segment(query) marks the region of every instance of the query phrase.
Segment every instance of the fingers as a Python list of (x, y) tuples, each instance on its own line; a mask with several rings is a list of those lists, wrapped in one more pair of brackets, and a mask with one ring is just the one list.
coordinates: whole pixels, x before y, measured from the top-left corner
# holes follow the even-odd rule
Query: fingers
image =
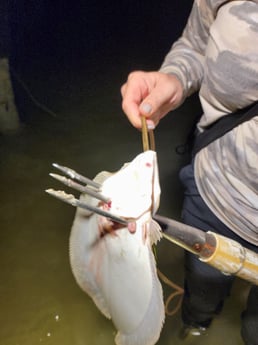
[(148, 87), (144, 79), (143, 72), (134, 72), (129, 75), (126, 83), (122, 86), (121, 91), (122, 97), (123, 99), (122, 104), (122, 108), (125, 113), (132, 124), (137, 128), (141, 128), (141, 122), (140, 115), (141, 117), (141, 112), (139, 107), (142, 101), (148, 94)]
[(147, 119), (147, 123), (148, 127), (153, 129), (159, 123), (160, 119), (166, 115), (169, 111), (176, 107), (181, 100), (183, 93), (183, 89), (181, 84), (176, 77), (159, 72), (146, 72), (138, 71), (130, 74), (126, 83), (121, 87), (121, 93), (123, 98), (122, 107), (130, 122), (137, 128), (141, 128), (141, 121), (140, 116), (144, 115)]

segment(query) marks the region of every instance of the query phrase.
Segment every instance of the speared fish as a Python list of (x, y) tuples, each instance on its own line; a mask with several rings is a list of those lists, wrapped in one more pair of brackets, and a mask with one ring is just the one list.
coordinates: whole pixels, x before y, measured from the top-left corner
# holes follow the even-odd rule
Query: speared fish
[(125, 164), (117, 173), (102, 172), (97, 175), (92, 182), (84, 180), (81, 175), (68, 168), (54, 165), (60, 170), (80, 182), (87, 183), (86, 187), (64, 177), (55, 174), (51, 176), (80, 191), (81, 195), (79, 200), (70, 194), (48, 190), (47, 192), (72, 205), (77, 207), (76, 213), (70, 236), (70, 261), (73, 274), (78, 284), (93, 300), (98, 308), (106, 317), (111, 319), (118, 331), (115, 339), (116, 345), (154, 345), (159, 339), (165, 316), (162, 288), (157, 275), (156, 263), (152, 248), (162, 236), (160, 227), (152, 218), (159, 206), (160, 190), (156, 153), (150, 149), (138, 155), (132, 162)]

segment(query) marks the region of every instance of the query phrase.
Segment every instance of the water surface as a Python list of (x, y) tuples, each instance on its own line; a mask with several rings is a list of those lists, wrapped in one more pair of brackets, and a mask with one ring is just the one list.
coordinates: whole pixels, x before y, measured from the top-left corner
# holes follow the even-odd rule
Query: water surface
[[(128, 65), (118, 68), (113, 64), (108, 71), (95, 74), (81, 68), (49, 73), (42, 72), (35, 75), (35, 69), (23, 76), (30, 89), (46, 105), (56, 112), (56, 118), (39, 109), (25, 94), (21, 96), (24, 100), (22, 110), (30, 119), (17, 133), (0, 136), (0, 165), (1, 194), (0, 215), (1, 220), (0, 245), (1, 267), (0, 304), (0, 345), (33, 345), (42, 344), (65, 345), (113, 345), (115, 330), (110, 322), (102, 316), (89, 297), (79, 289), (71, 273), (68, 256), (68, 240), (75, 209), (47, 195), (44, 190), (50, 187), (62, 190), (62, 186), (48, 176), (53, 162), (68, 166), (91, 178), (101, 170), (116, 171), (125, 162), (130, 160), (142, 150), (140, 133), (131, 127), (121, 111), (119, 88), (129, 70)], [(174, 147), (182, 142), (190, 122), (188, 115), (198, 110), (198, 104), (192, 99), (176, 112), (173, 118), (165, 119), (155, 132), (159, 164), (162, 193), (160, 213), (175, 218), (179, 219), (182, 199), (182, 191), (177, 177), (179, 168), (186, 159), (175, 155)], [(179, 314), (167, 318), (158, 344), (163, 345), (173, 344), (238, 345), (242, 344), (239, 334), (240, 320), (240, 312), (243, 307), (247, 285), (238, 280), (221, 316), (215, 320), (207, 336), (187, 339), (183, 342), (179, 339), (178, 334), (181, 326)], [(158, 266), (167, 276), (179, 285), (183, 285), (183, 250), (163, 239), (158, 246)], [(164, 286), (166, 298), (171, 290)]]

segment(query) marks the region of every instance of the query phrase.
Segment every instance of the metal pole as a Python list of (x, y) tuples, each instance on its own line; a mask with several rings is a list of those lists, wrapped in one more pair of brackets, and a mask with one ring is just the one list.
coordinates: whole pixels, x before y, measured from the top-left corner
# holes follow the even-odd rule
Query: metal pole
[(258, 254), (244, 247), (236, 241), (230, 239), (212, 232), (204, 232), (201, 230), (184, 224), (163, 216), (155, 215), (153, 219), (158, 222), (162, 229), (163, 233), (163, 237), (198, 256), (200, 260), (218, 269), (224, 274), (235, 275), (256, 285), (258, 285)]

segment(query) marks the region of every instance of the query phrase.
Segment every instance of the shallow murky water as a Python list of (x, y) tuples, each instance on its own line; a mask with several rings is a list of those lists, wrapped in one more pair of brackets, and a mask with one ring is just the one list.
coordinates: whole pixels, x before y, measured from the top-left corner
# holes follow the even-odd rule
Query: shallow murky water
[[(68, 345), (113, 345), (115, 330), (110, 322), (102, 316), (88, 296), (82, 292), (76, 284), (71, 272), (68, 259), (68, 240), (75, 209), (48, 196), (44, 191), (48, 187), (59, 189), (63, 187), (48, 176), (53, 161), (73, 168), (89, 177), (94, 177), (96, 173), (102, 170), (114, 171), (141, 151), (141, 140), (140, 133), (131, 127), (123, 115), (120, 106), (119, 88), (126, 71), (115, 76), (111, 67), (109, 75), (102, 75), (101, 83), (96, 77), (89, 80), (87, 75), (76, 76), (72, 83), (63, 86), (58, 89), (58, 75), (42, 78), (42, 82), (37, 82), (34, 90), (42, 100), (47, 93), (49, 105), (58, 113), (55, 118), (43, 112), (32, 104), (25, 106), (24, 110), (31, 114), (32, 120), (17, 133), (0, 137), (1, 222), (0, 243), (1, 269), (0, 302), (0, 345), (35, 345), (39, 344)], [(173, 119), (165, 119), (156, 131), (156, 139), (159, 162), (162, 193), (160, 213), (175, 218), (179, 218), (182, 194), (177, 176), (179, 167), (183, 164), (183, 159), (175, 154), (174, 146), (182, 142), (188, 124), (187, 113), (198, 107), (191, 101), (176, 113)], [(207, 336), (187, 339), (183, 342), (177, 337), (181, 326), (179, 314), (167, 318), (158, 344), (162, 345), (175, 344), (242, 345), (239, 333), (239, 317), (245, 298), (246, 285), (238, 280), (221, 316), (215, 320)], [(171, 279), (182, 286), (183, 250), (163, 240), (158, 246), (158, 266)], [(164, 286), (166, 297), (171, 292)], [(33, 85), (33, 77), (28, 80)], [(52, 84), (52, 94), (49, 89)]]

